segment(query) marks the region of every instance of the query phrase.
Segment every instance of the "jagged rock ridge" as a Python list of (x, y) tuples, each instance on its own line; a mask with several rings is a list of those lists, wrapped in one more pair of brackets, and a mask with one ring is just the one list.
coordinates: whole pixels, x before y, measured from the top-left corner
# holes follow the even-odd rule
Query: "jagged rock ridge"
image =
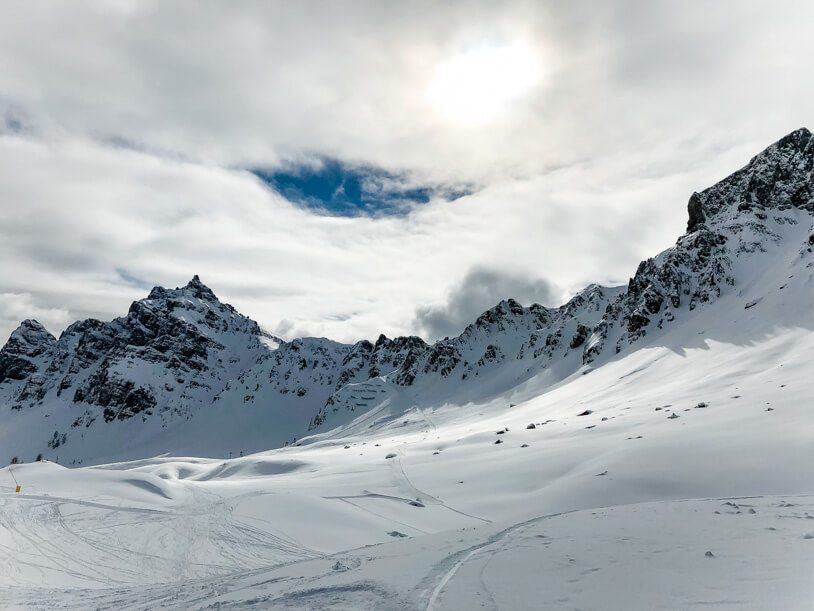
[[(56, 339), (35, 321), (24, 321), (0, 352), (0, 402), (14, 412), (43, 409), (51, 416), (70, 414), (70, 426), (47, 435), (49, 447), (78, 442), (76, 433), (138, 418), (166, 426), (224, 406), (235, 413), (255, 407), (271, 414), (275, 405), (297, 415), (301, 432), (332, 426), (398, 397), (404, 405), (443, 400), (467, 401), (509, 388), (544, 373), (552, 382), (606, 359), (713, 300), (739, 282), (741, 263), (778, 246), (781, 227), (810, 221), (814, 208), (814, 139), (808, 130), (800, 128), (766, 149), (740, 170), (710, 188), (690, 196), (688, 230), (673, 247), (641, 263), (626, 287), (589, 286), (560, 308), (524, 306), (509, 298), (482, 314), (457, 337), (429, 344), (417, 337), (386, 338), (346, 345), (321, 338), (301, 338), (287, 343), (262, 331), (257, 324), (223, 303), (195, 276), (186, 286), (171, 290), (155, 287), (146, 299), (134, 302), (126, 316), (107, 322), (90, 319), (72, 324)], [(801, 256), (810, 256), (814, 240), (814, 226), (796, 248)]]

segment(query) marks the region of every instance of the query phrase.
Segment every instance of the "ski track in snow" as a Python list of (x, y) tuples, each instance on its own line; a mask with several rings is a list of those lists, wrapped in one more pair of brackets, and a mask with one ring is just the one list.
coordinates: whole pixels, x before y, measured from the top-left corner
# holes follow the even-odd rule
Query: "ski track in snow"
[[(429, 581), (438, 581), (438, 585), (432, 590), (427, 601), (426, 610), (431, 611), (435, 609), (436, 603), (443, 590), (463, 565), (472, 559), (476, 555), (488, 552), (488, 548), (499, 545), (505, 539), (530, 524), (546, 518), (561, 514), (552, 514), (552, 516), (545, 516), (512, 526), (492, 536), (484, 542), (464, 551), (457, 553), (435, 567), (428, 577)], [(446, 567), (451, 562), (455, 563), (446, 571)], [(460, 555), (464, 557), (457, 560)]]
[[(460, 608), (460, 602), (453, 602), (447, 606), (443, 605), (443, 597), (446, 589), (465, 565), (478, 562), (482, 565), (477, 574), (477, 587), (470, 583), (466, 586), (469, 591), (486, 599), (481, 605), (487, 608), (501, 608), (494, 599), (484, 578), (484, 574), (490, 563), (500, 554), (511, 554), (524, 532), (555, 518), (563, 518), (573, 514), (588, 513), (587, 510), (557, 513), (534, 518), (511, 526), (489, 537), (485, 540), (471, 547), (452, 554), (434, 566), (417, 588), (419, 604), (429, 611), (445, 608), (453, 609)], [(767, 497), (759, 496), (744, 497), (691, 499), (648, 504), (658, 511), (659, 505), (678, 504), (727, 506), (738, 509), (727, 513), (734, 514), (743, 514), (738, 510), (745, 507), (754, 508), (743, 501), (765, 501)], [(809, 511), (814, 505), (811, 496), (794, 497), (797, 503), (788, 503), (787, 497), (774, 499), (774, 505), (781, 507), (797, 507), (796, 516), (775, 515), (779, 520), (788, 518), (814, 520), (814, 515)], [(745, 604), (749, 601), (718, 600), (714, 604), (727, 606)], [(641, 506), (633, 505), (629, 507), (622, 506), (602, 508), (619, 512), (629, 509), (635, 511)], [(428, 589), (427, 584), (436, 584), (432, 590)], [(585, 574), (601, 570), (595, 567)], [(814, 567), (814, 554), (809, 564)], [(810, 509), (802, 510), (801, 505)], [(766, 530), (775, 530), (773, 526)]]
[(415, 487), (406, 473), (402, 462), (403, 450), (398, 451), (399, 456), (394, 459), (391, 464), (397, 467), (399, 473), (404, 483), (415, 496), (415, 500), (425, 504), (439, 505), (448, 510), (466, 517), (481, 521), (485, 523), (491, 523), (491, 520), (476, 516), (454, 508), (449, 506), (441, 500)]
[[(814, 502), (811, 496), (700, 499), (653, 503), (551, 514), (516, 523), (479, 540), (468, 537), (459, 542), (460, 549), (434, 561), (422, 579), (410, 589), (393, 582), (394, 573), (382, 580), (374, 578), (376, 564), (393, 561), (393, 545), (358, 548), (316, 560), (307, 560), (216, 577), (155, 586), (88, 590), (65, 590), (7, 589), (5, 593), (24, 601), (20, 608), (47, 609), (57, 600), (64, 609), (98, 608), (147, 609), (165, 608), (204, 609), (300, 608), (373, 609), (456, 609), (479, 600), (487, 608), (503, 608), (506, 604), (505, 592), (493, 591), (495, 564), (509, 560), (513, 572), (530, 579), (541, 569), (531, 563), (510, 561), (519, 550), (533, 551), (537, 558), (557, 564), (547, 575), (550, 582), (566, 581), (576, 598), (590, 592), (590, 581), (606, 570), (612, 570), (614, 561), (602, 564), (579, 556), (619, 553), (631, 556), (636, 567), (636, 544), (645, 554), (636, 568), (658, 565), (660, 554), (680, 556), (683, 562), (670, 564), (672, 571), (690, 566), (697, 572), (713, 574), (704, 583), (722, 597), (708, 601), (679, 580), (679, 606), (723, 606), (758, 609), (773, 597), (772, 583), (797, 571), (795, 584), (807, 587), (814, 560), (810, 547)], [(740, 549), (749, 542), (727, 540), (731, 533), (713, 534), (724, 529), (727, 521), (745, 523), (744, 529), (788, 551), (776, 566), (761, 557), (744, 557)], [(689, 532), (685, 538), (668, 537), (651, 542), (646, 538), (665, 527), (660, 515), (665, 512), (704, 524), (711, 532)], [(731, 596), (739, 591), (716, 585), (718, 567), (722, 575), (750, 594), (765, 591), (764, 603)], [(664, 605), (625, 606), (591, 595), (586, 608), (671, 608)], [(575, 534), (569, 527), (605, 538), (591, 549), (574, 546)], [(430, 559), (450, 541), (431, 537), (421, 537), (422, 547), (438, 546), (425, 555)], [(544, 593), (532, 581), (522, 600), (531, 605)], [(563, 595), (556, 606), (579, 608), (586, 604)], [(567, 545), (554, 559), (545, 558), (551, 545)], [(787, 609), (806, 609), (801, 598), (796, 605), (780, 596)], [(715, 550), (713, 559), (704, 558), (709, 547)], [(618, 549), (606, 544), (617, 539)], [(644, 529), (631, 528), (643, 521)], [(497, 567), (499, 574), (505, 576), (504, 567)], [(340, 572), (330, 567), (342, 564)], [(462, 575), (471, 565), (470, 576)], [(665, 577), (654, 571), (656, 580)]]

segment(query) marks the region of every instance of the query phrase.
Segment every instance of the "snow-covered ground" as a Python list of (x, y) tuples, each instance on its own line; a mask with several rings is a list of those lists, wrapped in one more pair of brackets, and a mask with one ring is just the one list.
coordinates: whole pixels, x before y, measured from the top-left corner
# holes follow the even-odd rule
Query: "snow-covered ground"
[[(3, 608), (368, 608), (421, 609), (498, 608), (668, 609), (694, 607), (810, 609), (814, 594), (814, 457), (810, 355), (814, 342), (805, 302), (791, 316), (803, 325), (787, 326), (746, 309), (735, 294), (649, 345), (593, 370), (585, 369), (543, 393), (533, 382), (486, 404), (408, 411), (405, 419), (368, 428), (351, 425), (345, 435), (231, 460), (165, 458), (74, 469), (50, 463), (28, 464), (12, 468), (23, 489), (15, 495), (8, 469), (0, 470), (0, 580)], [(713, 319), (720, 310), (732, 312), (729, 320)], [(716, 333), (697, 333), (715, 321)]]
[[(181, 290), (156, 289), (123, 320), (77, 323), (90, 347), (74, 368), (68, 339), (58, 341), (30, 320), (21, 327), (5, 356), (10, 401), (0, 442), (31, 451), (33, 438), (47, 439), (58, 418), (76, 419), (60, 389), (73, 389), (74, 377), (58, 381), (48, 372), (79, 371), (71, 406), (96, 393), (117, 410), (86, 410), (61, 438), (58, 427), (49, 448), (88, 466), (70, 469), (48, 461), (0, 468), (0, 608), (47, 609), (329, 609), (682, 609), (686, 608), (813, 609), (814, 602), (814, 307), (814, 200), (808, 198), (814, 165), (814, 137), (800, 129), (772, 146), (740, 171), (690, 200), (690, 231), (672, 248), (641, 264), (625, 290), (591, 288), (555, 312), (505, 301), (481, 317), (458, 338), (430, 346), (412, 337), (346, 346), (319, 339), (284, 344), (270, 353), (257, 326), (218, 301), (197, 278)], [(109, 377), (111, 348), (128, 347), (116, 362), (125, 369), (156, 366), (168, 397), (182, 370), (147, 346), (143, 326), (164, 350), (167, 337), (193, 370), (172, 412), (153, 414), (153, 395), (131, 396), (132, 380)], [(231, 459), (213, 458), (236, 447), (269, 448), (305, 431), (310, 419), (312, 436), (279, 449)], [(295, 411), (296, 397), (315, 397), (317, 412)], [(198, 317), (201, 328), (178, 323), (178, 315)], [(99, 465), (168, 451), (173, 455)]]

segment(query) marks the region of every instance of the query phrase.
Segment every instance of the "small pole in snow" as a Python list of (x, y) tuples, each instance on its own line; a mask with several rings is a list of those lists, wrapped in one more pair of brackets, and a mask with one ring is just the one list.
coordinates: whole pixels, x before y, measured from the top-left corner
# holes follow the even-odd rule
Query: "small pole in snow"
[(15, 493), (19, 493), (21, 489), (21, 487), (17, 481), (15, 475), (14, 477), (13, 472), (10, 465), (9, 467), (9, 473), (14, 481), (16, 488)]

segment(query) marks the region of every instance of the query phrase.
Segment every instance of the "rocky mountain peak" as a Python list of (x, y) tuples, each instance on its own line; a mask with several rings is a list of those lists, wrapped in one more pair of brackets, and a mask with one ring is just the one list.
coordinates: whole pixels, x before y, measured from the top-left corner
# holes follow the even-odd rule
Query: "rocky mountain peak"
[(804, 151), (811, 148), (812, 132), (806, 128), (802, 127), (792, 132), (777, 142), (777, 145), (782, 148), (792, 148), (798, 151)]
[(19, 356), (33, 357), (43, 353), (48, 347), (56, 342), (55, 337), (48, 332), (38, 321), (31, 319), (26, 319), (20, 325), (10, 336), (8, 341), (3, 350), (4, 353)]
[(747, 165), (715, 185), (699, 193), (693, 193), (688, 203), (688, 233), (700, 229), (727, 212), (734, 214), (746, 212), (759, 214), (764, 209), (775, 209), (802, 208), (814, 213), (814, 137), (808, 129), (800, 128), (782, 138), (751, 159)]
[(192, 297), (206, 301), (219, 301), (212, 290), (201, 281), (198, 275), (194, 275), (192, 279), (183, 287), (173, 289), (169, 289), (159, 286), (154, 287), (148, 295), (147, 300), (165, 300), (175, 298), (181, 296)]
[(591, 284), (557, 309), (504, 299), (468, 325), (461, 335), (429, 345), (418, 337), (385, 337), (348, 345), (317, 337), (284, 342), (260, 330), (256, 323), (219, 300), (197, 275), (181, 288), (154, 287), (147, 298), (133, 303), (127, 315), (108, 322), (90, 319), (69, 325), (57, 342), (37, 321), (25, 320), (0, 352), (0, 406), (9, 405), (13, 412), (42, 408), (59, 432), (42, 440), (51, 450), (68, 443), (79, 448), (85, 438), (105, 436), (99, 429), (105, 422), (139, 419), (167, 429), (193, 417), (233, 418), (241, 425), (273, 422), (272, 413), (310, 429), (350, 422), (364, 411), (384, 406), (392, 414), (422, 398), (435, 403), (457, 395), (471, 402), (539, 375), (552, 383), (588, 364), (595, 368), (643, 338), (690, 319), (694, 310), (745, 288), (762, 265), (775, 265), (790, 248), (807, 267), (814, 266), (809, 255), (814, 245), (814, 135), (803, 128), (789, 134), (752, 159), (744, 168), (689, 199), (690, 228), (672, 247), (642, 262), (626, 286), (606, 287)]
[(20, 325), (10, 336), (9, 340), (0, 352), (0, 384), (12, 380), (22, 380), (38, 370), (33, 360), (47, 352), (57, 341), (37, 320), (28, 319), (23, 321)]
[(499, 324), (512, 317), (522, 316), (525, 310), (516, 300), (509, 298), (501, 301), (496, 305), (479, 316), (474, 323), (476, 327), (488, 327), (492, 325)]
[(202, 282), (196, 273), (183, 289), (185, 289), (193, 294), (196, 298), (204, 300), (217, 300), (217, 298), (211, 289)]

